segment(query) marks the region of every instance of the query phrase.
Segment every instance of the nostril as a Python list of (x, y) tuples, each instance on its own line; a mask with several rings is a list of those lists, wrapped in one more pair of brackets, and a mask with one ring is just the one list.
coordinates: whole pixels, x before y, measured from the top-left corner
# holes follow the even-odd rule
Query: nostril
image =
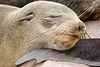
[(79, 31), (83, 29), (85, 27), (83, 23), (80, 22), (79, 25), (78, 31), (79, 29)]

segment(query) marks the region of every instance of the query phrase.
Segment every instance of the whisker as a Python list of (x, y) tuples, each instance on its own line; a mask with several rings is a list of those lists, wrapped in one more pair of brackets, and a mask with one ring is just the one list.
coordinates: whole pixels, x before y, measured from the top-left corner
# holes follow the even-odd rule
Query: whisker
[(80, 39), (83, 39), (83, 35), (82, 35)]
[[(31, 41), (28, 41), (27, 44), (37, 45), (37, 47), (31, 46), (30, 48), (34, 49), (37, 48), (41, 48), (39, 47), (44, 48), (46, 48), (47, 45), (45, 45), (50, 43), (46, 43), (46, 41), (50, 42), (51, 42), (55, 41), (50, 37), (50, 35), (46, 35), (44, 34), (51, 32), (49, 31), (53, 31), (53, 33), (56, 28), (52, 28), (54, 29), (51, 29), (40, 34), (31, 39)], [(35, 39), (39, 41), (38, 42), (34, 40)], [(52, 36), (56, 35), (54, 34), (55, 35), (51, 34)], [(42, 40), (41, 38), (42, 36)], [(36, 39), (36, 38), (37, 38), (38, 39)], [(44, 40), (44, 41), (43, 42), (43, 40)], [(50, 41), (48, 41), (48, 40), (49, 40)], [(33, 43), (33, 41), (34, 41), (34, 42)]]
[(87, 39), (86, 34), (85, 32), (84, 37), (86, 39)]
[[(63, 29), (59, 30), (63, 32), (61, 33), (65, 33), (66, 31), (67, 30), (63, 30), (66, 28), (61, 28)], [(61, 37), (59, 36), (55, 37), (57, 38)], [(61, 39), (65, 36), (66, 35), (64, 35)]]
[[(29, 40), (28, 40), (27, 44), (29, 42), (30, 43), (35, 39), (40, 37), (46, 33), (50, 33), (48, 32), (55, 30), (57, 28), (53, 28), (53, 29), (48, 30), (36, 36)], [(46, 36), (49, 37), (47, 39), (50, 37)]]
[(85, 34), (89, 37), (90, 40), (91, 38), (85, 30)]
[(81, 39), (85, 39), (86, 37), (86, 32), (84, 30), (83, 36), (82, 34)]
[(82, 34), (81, 39), (84, 39), (85, 32), (84, 30), (83, 36)]

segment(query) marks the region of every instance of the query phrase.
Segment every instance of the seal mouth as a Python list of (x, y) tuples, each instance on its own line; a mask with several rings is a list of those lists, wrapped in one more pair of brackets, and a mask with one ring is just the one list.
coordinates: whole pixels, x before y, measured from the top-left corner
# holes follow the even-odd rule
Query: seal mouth
[(79, 36), (74, 34), (69, 33), (71, 34), (67, 34), (61, 33), (63, 34), (56, 34), (57, 37), (58, 35), (62, 36), (60, 35), (69, 36), (76, 38), (80, 39), (79, 38)]
[(78, 38), (79, 40), (79, 36), (77, 35), (67, 34), (63, 34), (66, 35), (71, 36), (75, 38)]
[(72, 40), (79, 40), (81, 38), (79, 36), (72, 33), (68, 34), (60, 33), (58, 35), (58, 33), (52, 38), (54, 39), (61, 42), (66, 42)]

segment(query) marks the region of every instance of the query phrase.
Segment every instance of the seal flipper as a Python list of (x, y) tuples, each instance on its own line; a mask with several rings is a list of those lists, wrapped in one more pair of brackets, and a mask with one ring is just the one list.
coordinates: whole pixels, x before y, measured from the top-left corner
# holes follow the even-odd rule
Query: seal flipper
[(17, 66), (22, 64), (28, 61), (35, 59), (34, 57), (35, 55), (39, 50), (35, 50), (37, 51), (33, 51), (24, 56), (18, 60), (15, 64)]
[(32, 59), (34, 60), (30, 60), (20, 65), (17, 66), (19, 67), (34, 67), (36, 62), (36, 60)]

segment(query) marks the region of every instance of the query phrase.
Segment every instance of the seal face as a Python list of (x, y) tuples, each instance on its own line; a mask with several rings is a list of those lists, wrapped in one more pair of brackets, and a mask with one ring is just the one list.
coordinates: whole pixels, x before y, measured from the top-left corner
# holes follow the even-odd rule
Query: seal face
[[(56, 17), (55, 17), (49, 19), (48, 17), (49, 22), (48, 20), (49, 23), (54, 23), (54, 24), (50, 26), (52, 27), (48, 29), (47, 27), (47, 30), (51, 29), (49, 30), (53, 30), (49, 32), (51, 33), (48, 32), (47, 37), (47, 38), (50, 40), (46, 42), (49, 42), (48, 48), (52, 48), (58, 50), (67, 50), (73, 47), (80, 38), (82, 36), (83, 32), (85, 29), (84, 30), (85, 25), (80, 21), (81, 22), (77, 21), (74, 21), (74, 19), (68, 19), (68, 16), (66, 14), (67, 13), (62, 14)], [(53, 22), (51, 21), (49, 20), (53, 20)], [(63, 13), (62, 11), (61, 13)], [(48, 37), (49, 35), (49, 39)], [(46, 19), (47, 21), (47, 18)]]
[[(77, 16), (72, 10), (65, 6), (57, 3), (54, 4), (54, 2), (48, 2), (45, 4), (46, 1), (40, 1), (42, 2), (37, 2), (41, 4), (40, 5), (38, 5), (42, 7), (37, 7), (37, 9), (34, 10), (35, 9), (31, 8), (33, 10), (35, 11), (31, 12), (32, 13), (26, 16), (27, 17), (23, 17), (19, 20), (22, 22), (25, 20), (27, 20), (25, 24), (27, 23), (30, 24), (25, 27), (31, 29), (28, 31), (34, 31), (33, 34), (27, 36), (31, 38), (30, 39), (26, 41), (28, 41), (29, 48), (28, 48), (29, 50), (37, 48), (49, 48), (59, 50), (67, 50), (73, 47), (80, 38), (84, 32), (85, 28), (85, 27), (84, 23), (80, 20), (79, 19)], [(34, 17), (33, 18), (30, 16), (34, 15)], [(29, 28), (30, 26), (31, 24), (31, 28)], [(28, 6), (30, 6), (29, 4)], [(49, 5), (50, 4), (52, 5)], [(30, 18), (32, 19), (29, 19)]]
[[(5, 24), (5, 26), (2, 26), (5, 31), (10, 31), (11, 29), (11, 32), (6, 35), (11, 39), (10, 42), (11, 41), (10, 45), (14, 42), (21, 45), (25, 45), (24, 49), (25, 48), (28, 48), (26, 49), (31, 50), (41, 48), (50, 48), (58, 50), (67, 50), (73, 47), (80, 38), (84, 32), (85, 28), (86, 28), (84, 23), (77, 17), (76, 13), (67, 7), (61, 4), (52, 2), (44, 1), (38, 1), (29, 4), (20, 9), (20, 8), (15, 10), (15, 9), (6, 13), (9, 14), (5, 17), (3, 22), (2, 25)], [(8, 42), (6, 41), (8, 44), (9, 42), (8, 40)], [(12, 6), (11, 8), (13, 9)], [(16, 41), (17, 39), (17, 43)], [(9, 29), (6, 29), (7, 28)]]
[[(85, 28), (86, 28), (84, 24), (77, 16), (72, 10), (65, 6), (58, 3), (51, 2), (45, 1), (36, 1), (38, 2), (33, 2), (28, 4), (22, 8), (13, 7), (13, 6), (4, 5), (0, 5), (0, 67), (14, 67), (14, 65), (13, 64), (21, 57), (30, 51), (35, 50), (33, 49), (44, 48), (49, 48), (59, 50), (67, 50), (74, 46), (76, 43), (80, 38), (84, 32)], [(6, 62), (6, 66), (5, 64)]]

